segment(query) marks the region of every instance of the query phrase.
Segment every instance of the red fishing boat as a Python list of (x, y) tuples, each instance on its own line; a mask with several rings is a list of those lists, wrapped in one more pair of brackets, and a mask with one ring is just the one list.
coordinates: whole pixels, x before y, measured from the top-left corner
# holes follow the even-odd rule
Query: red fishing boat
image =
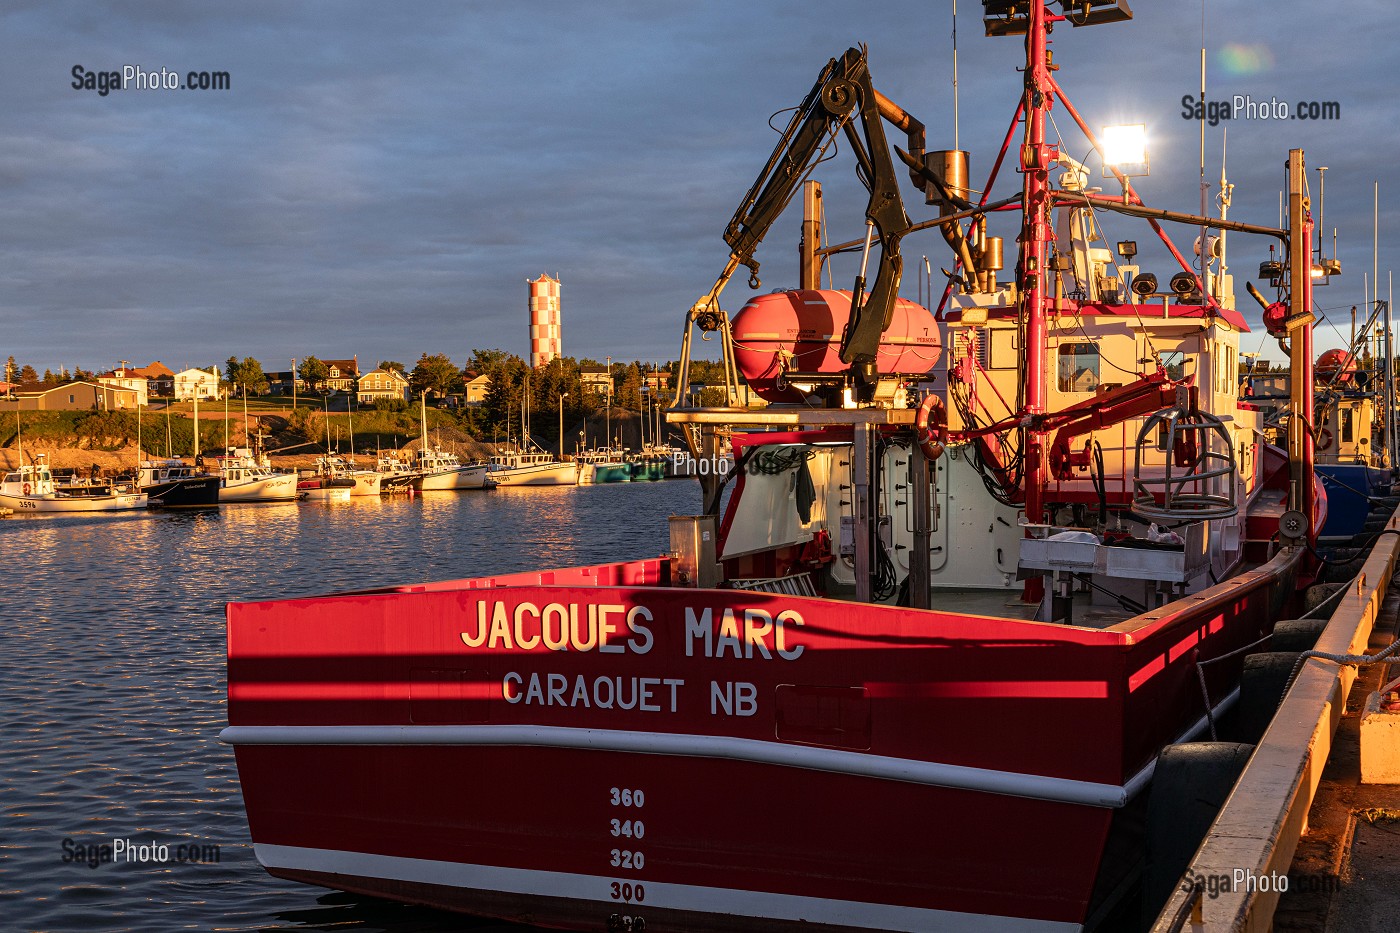
[[(1312, 475), (1309, 231), (1301, 151), (1290, 153), (1290, 212), (1286, 230), (1146, 208), (1126, 185), (1120, 198), (1086, 188), (1087, 171), (1047, 138), (1047, 113), (1057, 103), (1090, 135), (1049, 68), (1050, 27), (1129, 17), (1124, 3), (1095, 3), (1066, 20), (1038, 2), (985, 3), (987, 33), (1025, 36), (1025, 88), (985, 192), (1011, 150), (1023, 176), (1022, 191), (1000, 201), (970, 201), (965, 152), (925, 152), (922, 124), (874, 88), (863, 49), (852, 49), (825, 67), (725, 234), (732, 253), (720, 280), (688, 313), (683, 369), (694, 329), (718, 333), (732, 371), (730, 406), (670, 411), (700, 459), (732, 448), (734, 471), (700, 471), (706, 514), (671, 518), (672, 553), (662, 558), (228, 606), (229, 725), (257, 858), (276, 877), (488, 916), (580, 930), (1073, 930), (1102, 923), (1135, 871), (1121, 849), (1164, 747), (1203, 735), (1237, 695), (1242, 649), (1266, 635), (1309, 578), (1305, 544), (1324, 514)], [(1171, 295), (1093, 246), (1100, 211), (1276, 238), (1286, 250), (1270, 318), (1290, 347), (1296, 396), (1288, 451), (1264, 444), (1257, 411), (1237, 396), (1240, 317), (1223, 263), (1196, 270), (1163, 238), (1183, 270)], [(864, 239), (822, 247), (808, 207), (800, 289), (758, 297), (730, 321), (718, 296), (781, 211), (839, 133), (871, 192)], [(939, 317), (899, 299), (901, 239), (919, 229), (938, 230), (953, 250), (954, 272)], [(897, 154), (938, 215), (920, 224), (907, 217), (883, 123), (909, 136)], [(824, 257), (859, 250), (862, 272), (848, 292), (817, 287)], [(1021, 211), (1011, 282), (998, 283), (1002, 246), (988, 226), (1005, 209)]]

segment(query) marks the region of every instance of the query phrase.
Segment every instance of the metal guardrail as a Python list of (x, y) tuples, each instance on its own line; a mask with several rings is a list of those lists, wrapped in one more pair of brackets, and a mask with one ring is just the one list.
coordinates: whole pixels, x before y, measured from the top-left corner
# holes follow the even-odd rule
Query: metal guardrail
[[(1247, 881), (1286, 876), (1332, 747), (1333, 736), (1345, 711), (1346, 699), (1358, 674), (1356, 668), (1310, 657), (1304, 665), (1184, 875), (1193, 883), (1178, 885), (1152, 927), (1152, 933), (1269, 931), (1280, 895), (1273, 884), (1234, 884), (1238, 872), (1244, 872)], [(1400, 553), (1400, 535), (1386, 534), (1375, 541), (1361, 571), (1339, 603), (1317, 643), (1316, 650), (1334, 654), (1364, 653)], [(1207, 896), (1206, 878), (1231, 878)], [(1400, 509), (1388, 521), (1386, 529), (1400, 530)]]

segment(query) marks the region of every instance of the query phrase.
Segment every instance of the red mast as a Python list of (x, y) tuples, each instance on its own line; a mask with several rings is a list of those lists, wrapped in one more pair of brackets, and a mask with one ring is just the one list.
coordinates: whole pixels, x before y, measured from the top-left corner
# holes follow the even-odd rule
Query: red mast
[[(1054, 155), (1053, 148), (1045, 143), (1045, 120), (1051, 106), (1053, 84), (1048, 67), (1047, 52), (1049, 25), (1060, 18), (1048, 12), (1041, 0), (1031, 0), (1026, 40), (1027, 60), (1023, 106), (1026, 128), (1021, 154), (1024, 202), (1020, 257), (1022, 305), (1025, 322), (1025, 414), (1033, 419), (1046, 413), (1046, 348), (1047, 338), (1046, 315), (1047, 251), (1051, 242), (1049, 169)], [(1030, 427), (1025, 429), (1024, 463), (1025, 507), (1027, 522), (1036, 523), (1043, 521), (1043, 492), (1044, 458), (1043, 431)], [(1033, 595), (1028, 588), (1026, 598)]]

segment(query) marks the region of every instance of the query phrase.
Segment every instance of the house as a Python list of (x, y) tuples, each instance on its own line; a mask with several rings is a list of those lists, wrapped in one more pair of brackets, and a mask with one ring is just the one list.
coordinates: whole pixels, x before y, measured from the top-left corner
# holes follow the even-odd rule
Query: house
[(325, 393), (337, 392), (348, 394), (357, 392), (359, 375), (357, 356), (349, 360), (323, 360), (329, 372), (324, 386)]
[(154, 361), (146, 366), (134, 368), (132, 372), (146, 378), (148, 383), (148, 396), (169, 398), (173, 396), (174, 386), (174, 373), (160, 361)]
[(197, 397), (201, 399), (216, 399), (220, 397), (220, 378), (212, 366), (210, 370), (194, 369), (187, 369), (175, 374), (173, 378), (173, 391), (175, 399), (185, 401), (191, 400)]
[(0, 411), (33, 410), (110, 410), (133, 409), (137, 408), (137, 393), (133, 390), (96, 382), (79, 381), (53, 387), (37, 382), (17, 386), (9, 398), (0, 401)]
[(275, 395), (290, 396), (300, 394), (305, 394), (307, 387), (305, 381), (293, 371), (264, 372), (269, 384), (269, 395)]
[(595, 365), (587, 364), (579, 367), (582, 386), (585, 390), (592, 389), (601, 394), (606, 394), (611, 391), (610, 388), (612, 381), (608, 367), (603, 365)]
[(122, 361), (116, 369), (96, 376), (96, 381), (101, 384), (134, 391), (137, 396), (137, 404), (142, 407), (149, 405), (149, 379), (146, 374), (140, 373), (128, 365), (126, 361)]
[(362, 404), (371, 404), (381, 399), (408, 401), (410, 394), (409, 380), (402, 373), (395, 369), (381, 369), (373, 370), (358, 377), (357, 400)]
[(491, 380), (488, 374), (474, 375), (465, 382), (464, 401), (466, 406), (478, 406), (485, 403)]
[(655, 393), (663, 393), (669, 390), (671, 375), (669, 369), (643, 372), (643, 381), (644, 391), (648, 390)]

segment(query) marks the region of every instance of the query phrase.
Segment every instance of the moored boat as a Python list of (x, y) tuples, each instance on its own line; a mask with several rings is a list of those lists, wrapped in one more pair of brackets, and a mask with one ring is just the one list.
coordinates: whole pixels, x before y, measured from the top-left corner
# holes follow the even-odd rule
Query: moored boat
[[(973, 204), (964, 152), (925, 153), (922, 124), (874, 89), (863, 48), (850, 50), (823, 70), (725, 234), (732, 255), (715, 285), (690, 311), (677, 386), (686, 386), (693, 329), (722, 338), (729, 405), (670, 410), (699, 463), (716, 463), (730, 443), (734, 470), (699, 470), (705, 514), (672, 517), (669, 557), (229, 606), (229, 720), (256, 857), (275, 876), (488, 916), (581, 930), (1075, 930), (1101, 923), (1131, 886), (1142, 859), (1117, 843), (1134, 833), (1162, 749), (1205, 735), (1238, 698), (1244, 654), (1267, 636), (1317, 571), (1308, 552), (1327, 511), (1313, 473), (1310, 233), (1301, 151), (1290, 151), (1287, 229), (1145, 209), (1127, 187), (1120, 199), (1086, 190), (1087, 170), (1046, 137), (1053, 102), (1083, 126), (1052, 72), (1047, 46), (1050, 23), (1096, 24), (1105, 12), (1064, 19), (1033, 2), (988, 5), (988, 34), (1025, 34), (1024, 90), (1006, 138), (1023, 177), (1019, 196)], [(1146, 274), (1120, 278), (1093, 216), (1101, 209), (1278, 238), (1288, 259), (1273, 307), (1294, 376), (1286, 451), (1266, 442), (1261, 413), (1237, 396), (1240, 316), (1222, 266), (1206, 261), (1198, 277), (1173, 245), (1187, 282), (1160, 296)], [(850, 290), (819, 288), (817, 236), (805, 236), (800, 288), (758, 296), (731, 322), (717, 298), (740, 264), (756, 270), (755, 249), (828, 138), (844, 130), (870, 193), (861, 273)], [(909, 134), (908, 165), (954, 255), (947, 315), (899, 298), (901, 239), (911, 232), (881, 120)], [(1006, 239), (989, 235), (995, 211), (1019, 205), (1021, 225)], [(402, 774), (472, 774), (471, 794), (449, 781), (400, 785)], [(1002, 241), (1018, 244), (1015, 282), (997, 283)], [(744, 405), (738, 375), (768, 406)]]
[(377, 496), (381, 494), (383, 474), (373, 470), (356, 469), (353, 459), (339, 456), (326, 456), (317, 458), (315, 476), (340, 481), (340, 485), (348, 485), (351, 496)]
[(573, 458), (578, 467), (578, 485), (588, 485), (632, 481), (632, 464), (625, 459), (627, 451), (613, 448), (601, 448), (576, 453)]
[(374, 470), (380, 475), (380, 490), (382, 494), (413, 492), (417, 472), (405, 460), (393, 453), (380, 453)]
[(419, 449), (413, 467), (416, 473), (412, 481), (414, 487), (420, 491), (480, 489), (493, 489), (496, 484), (486, 463), (476, 463), (464, 464), (456, 454), (444, 451), (437, 447)]
[(171, 459), (142, 461), (139, 465), (134, 478), (141, 491), (148, 496), (149, 506), (168, 508), (211, 508), (219, 505), (220, 477), (193, 467), (181, 460)]
[(571, 461), (558, 461), (553, 454), (542, 451), (509, 451), (493, 455), (490, 459), (489, 475), (496, 485), (513, 487), (524, 486), (545, 486), (578, 485), (579, 463)]
[(0, 482), (0, 506), (22, 514), (98, 512), (126, 511), (147, 508), (148, 497), (133, 486), (115, 486), (111, 484), (97, 484), (59, 488), (44, 454), (34, 457), (35, 462), (6, 472)]
[(291, 501), (299, 498), (298, 479), (296, 473), (277, 473), (272, 471), (263, 458), (255, 458), (252, 451), (247, 448), (229, 448), (225, 455), (213, 457), (216, 469), (221, 478), (220, 501), (224, 503), (235, 502), (260, 502)]

